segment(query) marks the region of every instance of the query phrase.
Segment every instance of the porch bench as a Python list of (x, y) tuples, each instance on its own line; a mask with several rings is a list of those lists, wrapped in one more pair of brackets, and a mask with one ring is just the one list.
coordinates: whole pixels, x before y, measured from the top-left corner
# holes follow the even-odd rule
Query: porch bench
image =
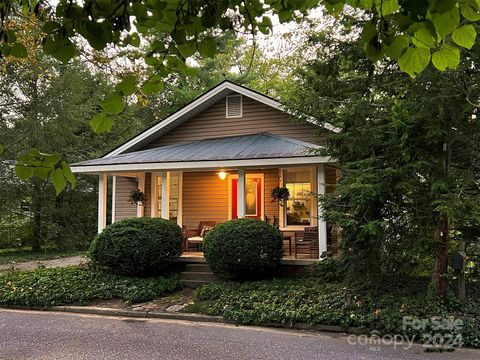
[(183, 228), (185, 234), (185, 238), (184, 251), (189, 253), (190, 245), (195, 247), (197, 251), (201, 251), (203, 242), (204, 235), (206, 234), (206, 228), (212, 228), (216, 225), (216, 221), (200, 221), (198, 228), (190, 229)]

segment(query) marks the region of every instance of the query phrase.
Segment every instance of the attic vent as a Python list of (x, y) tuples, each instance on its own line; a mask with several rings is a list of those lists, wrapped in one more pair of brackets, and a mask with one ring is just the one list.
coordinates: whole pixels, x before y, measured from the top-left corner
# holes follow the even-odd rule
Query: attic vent
[(232, 95), (226, 97), (226, 118), (239, 118), (243, 117), (243, 106), (242, 95)]

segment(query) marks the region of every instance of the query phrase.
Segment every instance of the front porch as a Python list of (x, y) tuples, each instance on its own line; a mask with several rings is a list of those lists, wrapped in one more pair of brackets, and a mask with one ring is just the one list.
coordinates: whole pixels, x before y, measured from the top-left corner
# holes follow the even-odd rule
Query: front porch
[[(310, 150), (320, 146), (265, 133), (206, 140), (107, 157), (78, 164), (73, 168), (75, 172), (99, 174), (98, 223), (99, 232), (110, 223), (131, 217), (158, 217), (174, 221), (185, 231), (184, 259), (202, 261), (201, 245), (206, 231), (211, 227), (232, 219), (248, 217), (265, 221), (279, 228), (284, 235), (285, 262), (311, 262), (323, 257), (328, 253), (336, 254), (337, 234), (324, 220), (316, 196), (334, 190), (339, 173), (329, 159), (312, 154)], [(271, 193), (276, 186), (289, 189), (290, 197), (283, 203), (272, 200)], [(143, 204), (132, 204), (128, 202), (130, 193), (138, 188), (147, 196)], [(107, 193), (111, 193), (111, 201), (107, 201)]]

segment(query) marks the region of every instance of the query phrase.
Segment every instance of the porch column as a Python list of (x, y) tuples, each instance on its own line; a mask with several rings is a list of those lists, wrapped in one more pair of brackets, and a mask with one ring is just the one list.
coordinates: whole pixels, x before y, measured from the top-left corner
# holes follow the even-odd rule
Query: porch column
[(246, 186), (245, 184), (246, 180), (245, 171), (244, 169), (238, 169), (238, 173), (237, 194), (237, 212), (238, 218), (244, 218), (245, 216), (245, 190)]
[(113, 176), (112, 179), (112, 193), (111, 216), (111, 223), (113, 224), (115, 221), (116, 203), (115, 205), (116, 199), (116, 176)]
[(103, 174), (99, 175), (98, 199), (98, 233), (101, 233), (106, 226), (106, 217), (107, 195), (107, 175)]
[[(319, 250), (319, 256), (321, 257), (326, 254), (327, 250), (327, 226), (325, 221), (323, 218), (324, 211), (322, 207), (317, 200), (318, 206), (318, 210), (317, 214), (318, 218), (318, 222)], [(317, 194), (321, 195), (325, 194), (326, 187), (325, 184), (325, 169), (324, 165), (317, 165)]]
[[(138, 189), (144, 193), (145, 193), (145, 174), (143, 174), (138, 177), (137, 184)], [(136, 216), (139, 217), (143, 217), (144, 215), (144, 204), (140, 205), (141, 204), (137, 204), (137, 212)]]
[(161, 175), (162, 180), (162, 184), (161, 205), (161, 217), (168, 220), (169, 218), (169, 194), (170, 172), (163, 172)]

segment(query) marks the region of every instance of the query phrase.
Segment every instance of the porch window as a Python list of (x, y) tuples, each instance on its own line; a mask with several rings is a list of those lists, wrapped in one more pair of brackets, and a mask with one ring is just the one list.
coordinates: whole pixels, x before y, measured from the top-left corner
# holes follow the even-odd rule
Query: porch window
[(169, 212), (169, 219), (173, 221), (177, 222), (178, 218), (179, 195), (179, 174), (171, 174), (170, 177), (170, 189)]
[(290, 197), (285, 207), (285, 216), (284, 220), (286, 226), (310, 226), (312, 221), (312, 215), (313, 195), (312, 191), (313, 185), (313, 177), (311, 169), (305, 168), (307, 169), (285, 169), (283, 173), (285, 186), (289, 189)]
[[(170, 173), (167, 182), (169, 185), (169, 191), (167, 192), (169, 196), (168, 209), (169, 215), (169, 219), (180, 224), (179, 218), (181, 189), (181, 173)], [(156, 197), (156, 217), (162, 217), (162, 176), (156, 176), (156, 187), (155, 191)]]

